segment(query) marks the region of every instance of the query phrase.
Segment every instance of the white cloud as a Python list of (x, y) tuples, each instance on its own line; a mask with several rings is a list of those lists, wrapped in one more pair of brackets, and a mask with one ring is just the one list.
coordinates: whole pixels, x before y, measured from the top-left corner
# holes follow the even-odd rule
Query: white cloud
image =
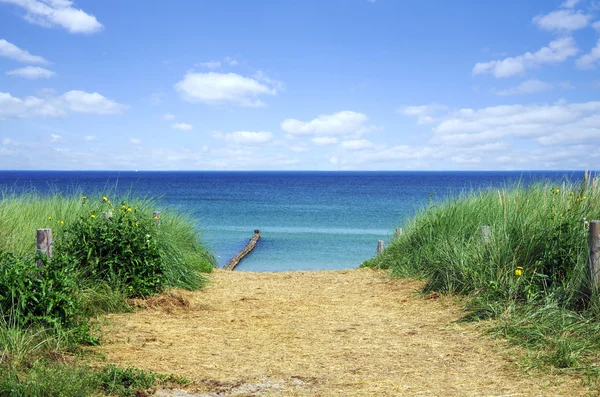
[(6, 72), (6, 75), (16, 76), (28, 79), (32, 79), (49, 78), (55, 75), (55, 72), (44, 68), (33, 66), (29, 66), (17, 69)]
[(470, 147), (477, 145), (496, 143), (506, 138), (515, 138), (545, 145), (556, 145), (566, 143), (582, 143), (600, 140), (600, 101), (569, 104), (563, 101), (554, 104), (542, 105), (509, 105), (497, 106), (480, 109), (463, 109), (450, 115), (433, 129), (434, 133), (431, 143), (439, 145), (458, 147)]
[(535, 79), (531, 79), (521, 83), (516, 87), (515, 87), (500, 91), (495, 91), (496, 94), (503, 96), (517, 94), (529, 94), (539, 92), (547, 91), (553, 88), (552, 84)]
[(564, 9), (551, 12), (545, 15), (541, 14), (534, 17), (532, 21), (536, 25), (542, 30), (553, 31), (572, 31), (582, 29), (588, 26), (593, 16), (589, 14), (585, 14), (580, 11), (575, 12), (571, 9)]
[(84, 136), (83, 139), (85, 142), (91, 142), (96, 140), (96, 136), (90, 135), (86, 136)]
[(600, 32), (600, 20), (595, 22), (591, 25), (596, 31)]
[(193, 127), (191, 124), (183, 123), (174, 123), (170, 126), (174, 129), (176, 129), (184, 131), (190, 131), (194, 128)]
[(129, 141), (131, 144), (138, 145), (142, 143), (142, 141), (138, 138), (130, 138)]
[(435, 122), (437, 120), (433, 117), (437, 112), (448, 109), (446, 106), (433, 103), (429, 105), (415, 106), (408, 106), (398, 109), (398, 112), (408, 116), (417, 116), (417, 124), (430, 124)]
[(55, 143), (60, 142), (62, 141), (62, 137), (60, 135), (54, 134), (50, 134), (50, 142)]
[(198, 66), (210, 69), (217, 69), (221, 67), (222, 63), (219, 61), (208, 61), (206, 62), (202, 62), (198, 64)]
[(476, 64), (472, 71), (472, 75), (487, 74), (492, 74), (495, 78), (507, 77), (522, 74), (528, 69), (540, 66), (544, 64), (551, 64), (560, 63), (573, 56), (579, 51), (572, 37), (565, 37), (553, 41), (546, 47), (544, 47), (534, 53), (528, 52), (522, 55), (515, 57), (510, 57), (503, 60), (498, 60)]
[(316, 145), (321, 146), (335, 144), (338, 142), (337, 138), (325, 136), (321, 136), (323, 137), (315, 137), (310, 140)]
[(227, 142), (240, 145), (254, 145), (266, 143), (272, 140), (273, 136), (272, 132), (261, 132), (239, 131), (226, 134), (217, 135), (217, 137), (221, 137)]
[(252, 77), (258, 81), (266, 84), (271, 87), (272, 87), (278, 91), (283, 91), (285, 88), (284, 84), (280, 81), (273, 79), (268, 76), (263, 72), (259, 69)]
[(172, 114), (166, 113), (168, 114), (164, 114), (162, 117), (163, 120), (168, 120), (166, 121), (172, 120), (176, 117)]
[(281, 129), (286, 132), (297, 135), (339, 135), (362, 134), (369, 131), (369, 127), (365, 125), (368, 119), (367, 116), (361, 113), (350, 111), (341, 111), (328, 115), (321, 115), (311, 121), (303, 122), (296, 119), (286, 119), (281, 124)]
[(236, 66), (240, 63), (239, 62), (231, 57), (227, 56), (229, 57), (225, 57), (224, 60), (225, 63), (231, 66)]
[(578, 4), (580, 0), (565, 0), (561, 5), (562, 8), (572, 8), (576, 6)]
[(44, 64), (50, 63), (45, 59), (43, 57), (30, 54), (28, 51), (21, 49), (15, 45), (3, 39), (0, 39), (0, 56), (15, 60), (23, 63)]
[(369, 149), (375, 146), (372, 142), (369, 141), (364, 139), (359, 139), (361, 140), (349, 140), (341, 142), (340, 146), (344, 149), (349, 150), (362, 150)]
[(28, 22), (49, 28), (58, 26), (66, 29), (71, 33), (83, 33), (87, 34), (99, 32), (104, 27), (94, 16), (86, 13), (82, 10), (73, 7), (73, 2), (66, 0), (0, 0), (2, 2), (16, 5), (25, 9), (26, 13), (24, 17)]
[(40, 98), (33, 96), (28, 96), (23, 99), (14, 97), (9, 93), (0, 92), (0, 117), (13, 118), (46, 117), (54, 117), (66, 115), (69, 112), (74, 112), (100, 114), (116, 114), (121, 113), (129, 107), (108, 99), (97, 93), (87, 93), (82, 91), (74, 90), (66, 93), (60, 96)]
[(596, 45), (589, 53), (584, 55), (576, 60), (576, 66), (580, 69), (594, 69), (598, 66), (600, 59), (600, 41), (599, 39)]
[(68, 109), (75, 112), (101, 114), (119, 114), (126, 110), (128, 107), (108, 99), (97, 92), (89, 93), (78, 90), (72, 90), (62, 95), (60, 98), (66, 105)]
[(242, 106), (255, 107), (266, 105), (256, 97), (262, 95), (274, 95), (278, 93), (276, 89), (251, 78), (244, 77), (240, 75), (232, 73), (198, 73), (190, 72), (185, 75), (184, 79), (176, 84), (175, 88), (184, 100), (194, 103), (200, 102), (210, 104), (216, 104), (231, 103)]

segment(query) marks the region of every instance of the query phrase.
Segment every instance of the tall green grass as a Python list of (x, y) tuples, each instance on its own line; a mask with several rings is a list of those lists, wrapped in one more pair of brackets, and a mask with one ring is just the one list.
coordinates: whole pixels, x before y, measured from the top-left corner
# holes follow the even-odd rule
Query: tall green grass
[[(35, 229), (52, 228), (54, 241), (62, 238), (64, 229), (82, 217), (86, 217), (93, 213), (100, 218), (103, 211), (110, 210), (102, 198), (106, 197), (115, 205), (124, 202), (150, 217), (159, 205), (154, 199), (132, 197), (128, 195), (116, 196), (110, 191), (101, 195), (87, 196), (83, 193), (75, 193), (67, 196), (57, 193), (45, 195), (32, 191), (18, 194), (3, 191), (0, 200), (0, 252), (10, 252), (16, 255), (32, 255), (35, 251)], [(158, 240), (159, 248), (164, 255), (162, 257), (167, 275), (167, 282), (169, 286), (193, 289), (201, 287), (206, 280), (203, 274), (212, 270), (215, 264), (215, 259), (202, 244), (193, 223), (187, 215), (167, 210), (162, 212)]]
[[(155, 225), (152, 215), (158, 204), (154, 200), (106, 193), (96, 196), (29, 193), (17, 194), (3, 192), (0, 199), (0, 395), (19, 396), (65, 396), (110, 395), (133, 396), (136, 391), (147, 391), (155, 385), (174, 381), (181, 384), (184, 380), (129, 368), (125, 369), (109, 366), (99, 370), (72, 361), (80, 343), (98, 343), (98, 338), (89, 319), (100, 314), (128, 310), (127, 297), (144, 295), (170, 287), (193, 289), (201, 288), (206, 281), (204, 274), (212, 270), (216, 260), (202, 244), (199, 234), (188, 216), (167, 210), (162, 212), (160, 225)], [(55, 256), (41, 268), (37, 267), (35, 251), (36, 231), (40, 228), (52, 228)], [(101, 215), (105, 211), (112, 211), (114, 216), (107, 220)]]
[[(596, 336), (600, 327), (600, 296), (592, 290), (587, 271), (588, 252), (588, 220), (600, 220), (600, 180), (596, 179), (589, 183), (561, 183), (542, 182), (529, 186), (517, 185), (503, 189), (490, 189), (466, 193), (448, 201), (431, 205), (419, 213), (404, 226), (404, 234), (394, 240), (382, 254), (362, 265), (391, 269), (392, 274), (399, 277), (419, 277), (426, 281), (425, 290), (468, 295), (467, 319), (496, 318), (494, 333), (507, 337), (516, 343), (532, 350), (530, 365), (591, 370), (596, 368), (594, 363), (600, 359), (600, 337)], [(491, 234), (488, 239), (482, 238), (479, 228), (484, 225), (490, 226)]]

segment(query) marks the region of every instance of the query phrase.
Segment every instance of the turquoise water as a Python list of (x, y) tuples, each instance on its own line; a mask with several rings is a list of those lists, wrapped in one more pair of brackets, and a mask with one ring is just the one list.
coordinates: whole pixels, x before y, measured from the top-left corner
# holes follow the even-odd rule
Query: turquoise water
[(159, 199), (159, 210), (167, 211), (175, 209), (190, 214), (208, 247), (222, 266), (245, 245), (255, 229), (261, 229), (261, 239), (255, 250), (241, 262), (237, 269), (249, 271), (273, 271), (353, 268), (376, 253), (377, 240), (389, 241), (395, 229), (429, 203), (458, 193), (466, 189), (475, 189), (492, 186), (501, 187), (520, 180), (524, 183), (542, 179), (551, 179), (559, 183), (566, 178), (582, 178), (582, 172), (174, 172), (0, 171), (0, 188), (20, 191), (34, 189), (44, 192), (81, 190), (88, 194), (100, 192), (109, 187)]

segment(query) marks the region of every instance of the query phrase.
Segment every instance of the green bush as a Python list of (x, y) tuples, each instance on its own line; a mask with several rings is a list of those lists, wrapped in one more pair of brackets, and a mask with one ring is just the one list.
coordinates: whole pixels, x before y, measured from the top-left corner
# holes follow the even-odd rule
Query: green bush
[[(71, 262), (65, 256), (59, 256), (51, 261), (47, 261), (45, 256), (31, 256), (27, 258), (16, 258), (11, 253), (0, 253), (0, 313), (6, 321), (10, 321), (22, 326), (33, 324), (40, 324), (57, 328), (80, 326), (83, 322), (78, 302), (78, 290), (77, 273), (75, 269), (75, 263)], [(37, 260), (44, 264), (38, 267)]]
[(73, 223), (65, 227), (62, 237), (55, 246), (56, 251), (71, 258), (76, 262), (84, 278), (108, 282), (110, 286), (123, 288), (128, 297), (146, 296), (159, 292), (164, 288), (166, 280), (165, 273), (157, 243), (157, 228), (150, 214), (144, 213), (122, 201), (114, 210), (112, 204), (106, 196), (103, 199), (102, 212), (109, 212), (113, 215), (107, 218), (93, 209), (82, 215)]

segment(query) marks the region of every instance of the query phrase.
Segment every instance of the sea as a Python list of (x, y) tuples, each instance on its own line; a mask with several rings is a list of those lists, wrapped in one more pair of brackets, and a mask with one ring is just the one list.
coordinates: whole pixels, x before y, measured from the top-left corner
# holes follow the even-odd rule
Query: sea
[(557, 171), (397, 172), (357, 172), (247, 171), (241, 172), (205, 171), (0, 171), (0, 191), (18, 192), (34, 190), (44, 194), (59, 192), (66, 194), (83, 193), (87, 195), (111, 191), (156, 199), (157, 209), (164, 212), (175, 211), (187, 214), (194, 223), (204, 243), (222, 266), (247, 244), (255, 229), (261, 230), (261, 238), (255, 250), (240, 263), (235, 270), (250, 271), (328, 270), (355, 268), (376, 254), (378, 240), (389, 243), (395, 230), (426, 207), (468, 191), (486, 188), (503, 188), (516, 183), (529, 184), (536, 181), (549, 180), (558, 185), (564, 181), (583, 178), (583, 171)]

